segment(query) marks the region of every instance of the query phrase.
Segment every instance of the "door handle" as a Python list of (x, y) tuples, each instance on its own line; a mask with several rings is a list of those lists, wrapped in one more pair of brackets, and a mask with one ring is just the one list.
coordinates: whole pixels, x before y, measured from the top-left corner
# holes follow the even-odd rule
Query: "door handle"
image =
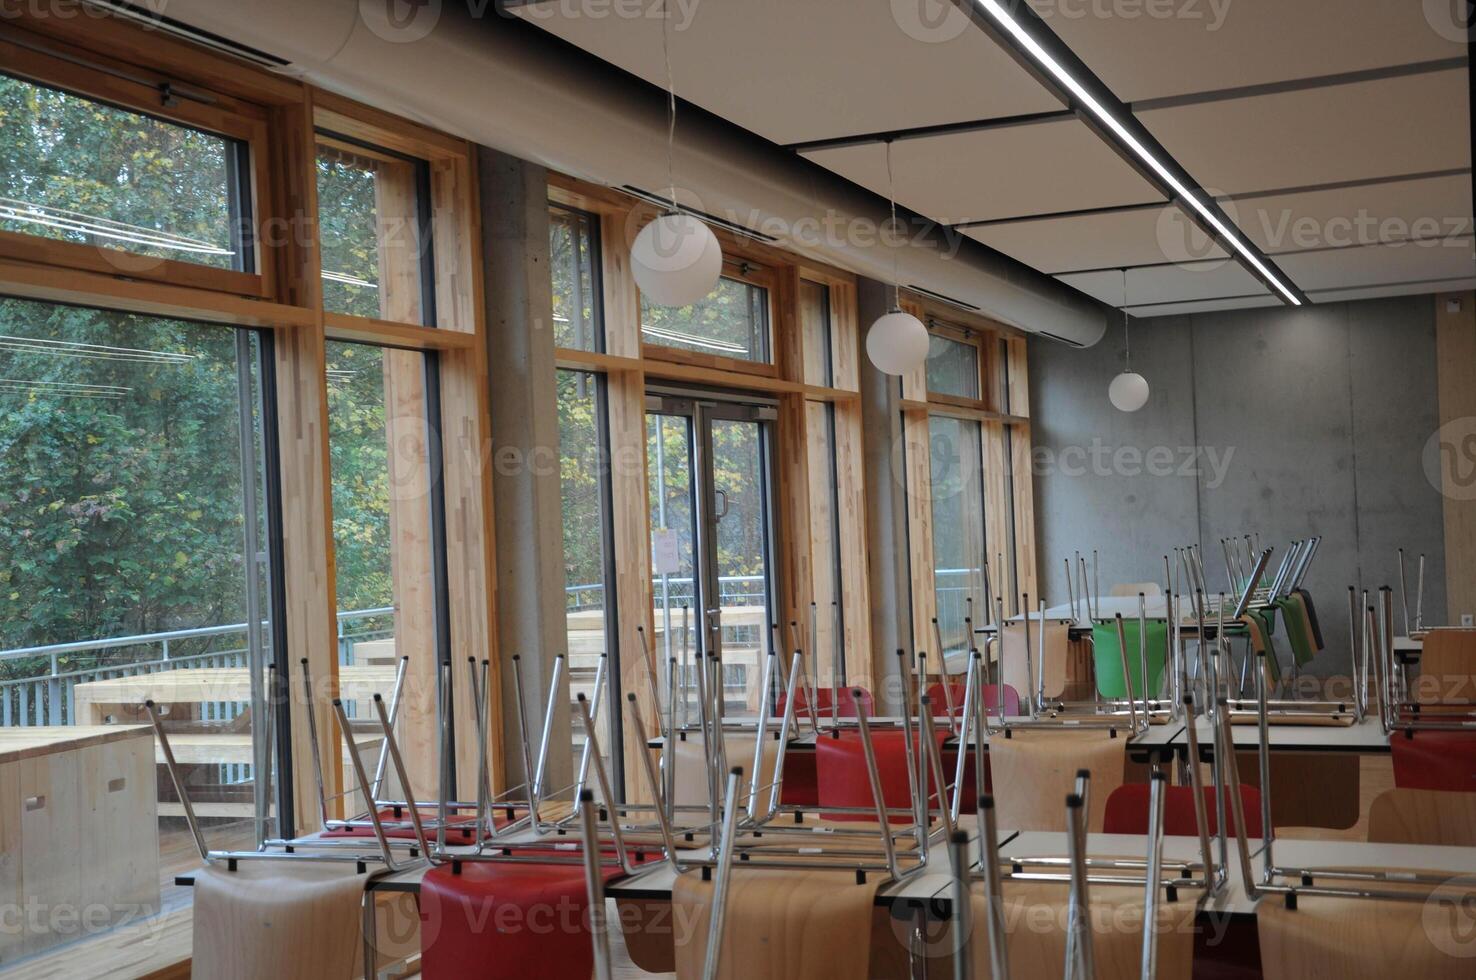
[(714, 488), (714, 495), (721, 499), (721, 510), (715, 510), (714, 517), (715, 520), (721, 520), (727, 516), (729, 509), (729, 503), (728, 496), (724, 488)]

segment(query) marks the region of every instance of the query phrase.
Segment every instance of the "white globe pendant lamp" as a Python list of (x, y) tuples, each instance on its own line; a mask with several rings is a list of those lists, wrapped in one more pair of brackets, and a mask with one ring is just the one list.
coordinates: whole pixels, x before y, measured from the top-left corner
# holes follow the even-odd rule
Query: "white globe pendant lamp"
[[(873, 323), (867, 333), (866, 348), (869, 359), (877, 369), (888, 375), (901, 376), (910, 373), (926, 360), (930, 346), (928, 329), (919, 319), (900, 309), (899, 297), (900, 287), (894, 243), (894, 273), (893, 277), (894, 301), (892, 308)], [(890, 140), (886, 144), (886, 159), (889, 187), (889, 199), (892, 229), (896, 228), (896, 209), (893, 185)]]
[(1123, 412), (1129, 413), (1138, 411), (1145, 405), (1149, 397), (1150, 391), (1148, 383), (1142, 375), (1125, 370), (1112, 379), (1108, 391), (1108, 397), (1113, 406)]
[(909, 373), (926, 359), (929, 348), (929, 334), (924, 324), (915, 317), (895, 307), (875, 321), (869, 329), (866, 340), (866, 348), (869, 359), (881, 371), (889, 375), (900, 376)]
[(1127, 304), (1127, 289), (1126, 270), (1123, 269), (1123, 320), (1125, 347), (1125, 357), (1124, 370), (1113, 378), (1109, 385), (1108, 394), (1109, 400), (1114, 407), (1120, 411), (1130, 413), (1140, 410), (1148, 401), (1150, 393), (1149, 384), (1143, 376), (1131, 370), (1130, 355), (1129, 318), (1125, 308)]
[(670, 307), (688, 306), (704, 299), (716, 288), (722, 269), (723, 258), (720, 244), (709, 226), (693, 215), (677, 210), (673, 162), (676, 119), (676, 102), (669, 50), (667, 5), (663, 0), (661, 12), (662, 46), (668, 88), (668, 135), (667, 156), (670, 209), (643, 227), (632, 244), (631, 265), (633, 275), (643, 297), (655, 304)]
[(643, 296), (655, 304), (671, 307), (687, 306), (700, 301), (710, 294), (717, 285), (721, 272), (723, 260), (720, 244), (707, 224), (689, 214), (672, 211), (661, 215), (642, 228), (632, 245), (631, 262), (632, 273)]

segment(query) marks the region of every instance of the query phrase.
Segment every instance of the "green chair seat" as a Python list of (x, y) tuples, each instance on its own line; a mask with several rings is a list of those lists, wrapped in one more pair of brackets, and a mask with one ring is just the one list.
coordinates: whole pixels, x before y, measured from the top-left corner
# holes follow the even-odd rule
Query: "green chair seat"
[[(1095, 621), (1093, 625), (1093, 652), (1097, 690), (1103, 698), (1125, 700), (1128, 696), (1122, 673), (1123, 658), (1120, 653), (1116, 619)], [(1146, 624), (1147, 697), (1157, 697), (1168, 652), (1168, 625), (1164, 619), (1149, 619)], [(1143, 665), (1140, 659), (1139, 624), (1137, 619), (1123, 619), (1123, 632), (1126, 645), (1126, 659), (1132, 685), (1132, 698), (1144, 699)]]

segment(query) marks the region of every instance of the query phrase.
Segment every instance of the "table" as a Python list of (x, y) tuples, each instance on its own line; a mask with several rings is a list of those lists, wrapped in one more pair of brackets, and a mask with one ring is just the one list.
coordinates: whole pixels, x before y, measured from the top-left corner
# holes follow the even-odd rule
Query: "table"
[[(248, 668), (186, 668), (82, 683), (75, 686), (74, 703), (78, 718), (86, 723), (99, 724), (120, 716), (148, 718), (141, 706), (146, 699), (161, 704), (197, 704), (209, 702), (249, 702), (251, 698), (251, 678)], [(338, 686), (340, 695), (344, 700), (364, 700), (379, 692), (388, 700), (393, 689), (397, 667), (393, 664), (343, 666), (339, 668)], [(293, 676), (294, 690), (301, 690), (301, 676)]]

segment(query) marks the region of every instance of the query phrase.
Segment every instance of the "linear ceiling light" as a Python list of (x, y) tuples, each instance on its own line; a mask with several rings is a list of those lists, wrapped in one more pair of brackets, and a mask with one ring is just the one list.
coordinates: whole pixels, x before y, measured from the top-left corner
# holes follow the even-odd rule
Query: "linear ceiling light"
[(1229, 224), (1216, 209), (1209, 206), (1188, 186), (1111, 111), (1076, 77), (1051, 54), (1019, 21), (1015, 13), (999, 0), (953, 0), (968, 12), (970, 7), (983, 12), (1041, 69), (1071, 94), (1076, 102), (1116, 136), (1120, 144), (1151, 170), (1185, 203), (1218, 233), (1219, 237), (1250, 265), (1292, 305), (1299, 306), (1305, 301)]

